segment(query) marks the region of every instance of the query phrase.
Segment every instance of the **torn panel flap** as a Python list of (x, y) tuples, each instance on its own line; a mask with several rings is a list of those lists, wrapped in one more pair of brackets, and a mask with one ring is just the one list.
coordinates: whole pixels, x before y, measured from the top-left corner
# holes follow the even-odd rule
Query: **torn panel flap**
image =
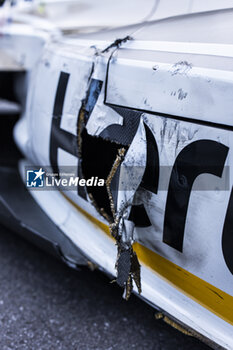
[(145, 171), (146, 163), (146, 152), (147, 152), (145, 128), (143, 123), (143, 119), (141, 118), (136, 134), (119, 167), (120, 171), (115, 171), (113, 178), (117, 176), (118, 178), (118, 188), (113, 188), (117, 181), (111, 181), (110, 186), (110, 194), (109, 198), (114, 209), (114, 222), (111, 226), (111, 231), (117, 242), (118, 250), (118, 256), (116, 265), (117, 271), (117, 283), (121, 286), (125, 288), (125, 298), (128, 299), (131, 293), (133, 280), (136, 283), (139, 293), (141, 292), (140, 267), (136, 254), (133, 250), (132, 245), (134, 242), (134, 223), (129, 218), (135, 194), (141, 183)]

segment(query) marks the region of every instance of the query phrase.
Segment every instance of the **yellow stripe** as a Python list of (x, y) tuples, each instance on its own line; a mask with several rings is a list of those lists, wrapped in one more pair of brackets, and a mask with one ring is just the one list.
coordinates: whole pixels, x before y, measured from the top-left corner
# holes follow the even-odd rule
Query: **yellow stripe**
[[(152, 269), (158, 275), (189, 297), (213, 313), (229, 323), (233, 325), (233, 297), (196, 276), (147, 248), (136, 242), (133, 247), (141, 263)], [(65, 196), (68, 201), (73, 205), (86, 217), (105, 232), (109, 236), (112, 238), (108, 225), (103, 223), (89, 214)]]
[(134, 245), (134, 249), (137, 254), (140, 261), (151, 269), (182, 292), (219, 317), (233, 325), (233, 297), (205, 281), (161, 256), (136, 242)]

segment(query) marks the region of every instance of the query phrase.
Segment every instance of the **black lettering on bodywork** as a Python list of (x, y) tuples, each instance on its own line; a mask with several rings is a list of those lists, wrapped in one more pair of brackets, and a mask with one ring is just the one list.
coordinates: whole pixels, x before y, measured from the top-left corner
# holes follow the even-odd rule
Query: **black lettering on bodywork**
[(222, 236), (222, 250), (225, 261), (228, 268), (231, 272), (233, 275), (233, 188), (230, 195), (230, 196), (224, 224)]
[(163, 238), (163, 242), (177, 250), (182, 252), (183, 248), (184, 232), (190, 196), (193, 184), (196, 178), (201, 174), (208, 173), (216, 176), (221, 177), (229, 148), (226, 146), (218, 142), (210, 140), (200, 140), (191, 143), (182, 150), (177, 157), (174, 165), (172, 171), (169, 184), (166, 206), (165, 212)]
[(58, 174), (58, 147), (73, 155), (77, 156), (78, 151), (77, 138), (76, 136), (70, 133), (65, 130), (61, 129), (61, 120), (63, 111), (63, 107), (70, 74), (61, 71), (60, 75), (57, 88), (54, 104), (52, 121), (50, 139), (50, 163), (54, 172)]

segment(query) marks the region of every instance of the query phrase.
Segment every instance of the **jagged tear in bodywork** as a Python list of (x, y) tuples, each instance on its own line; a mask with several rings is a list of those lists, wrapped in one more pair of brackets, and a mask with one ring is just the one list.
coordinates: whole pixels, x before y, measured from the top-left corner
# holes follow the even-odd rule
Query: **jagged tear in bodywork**
[[(112, 125), (116, 128), (114, 131), (115, 135), (119, 135), (119, 141), (113, 136), (114, 141), (111, 140), (111, 129), (107, 128), (109, 132), (102, 132), (102, 135), (94, 136), (89, 134), (86, 127), (90, 114), (98, 97), (99, 84), (92, 80), (89, 87), (86, 98), (83, 102), (79, 115), (78, 128), (79, 163), (83, 177), (87, 179), (93, 176), (105, 179), (105, 187), (91, 186), (86, 190), (89, 198), (96, 209), (109, 223), (110, 227), (110, 231), (116, 242), (118, 250), (116, 265), (117, 273), (116, 283), (125, 289), (124, 296), (128, 300), (132, 290), (134, 281), (138, 289), (141, 294), (140, 265), (136, 254), (133, 250), (134, 236), (134, 223), (129, 219), (133, 203), (134, 196), (142, 180), (144, 172), (144, 167), (134, 175), (134, 167), (138, 159), (138, 149), (135, 153), (134, 139), (136, 143), (143, 144), (139, 147), (144, 150), (145, 142), (142, 142), (143, 136), (145, 132), (143, 124), (140, 120), (141, 114), (126, 116), (129, 119), (121, 125)], [(127, 190), (128, 183), (125, 189), (118, 186), (123, 183), (128, 181), (132, 181), (132, 188)], [(126, 136), (122, 137), (125, 133), (125, 128), (128, 124), (130, 127), (128, 141)]]
[[(100, 137), (94, 137), (88, 134), (85, 128), (84, 128), (81, 135), (82, 139), (82, 144), (81, 163), (83, 175), (87, 179), (93, 176), (105, 179), (107, 181), (117, 154), (120, 147), (118, 144), (105, 140)], [(88, 186), (88, 192), (89, 196), (95, 206), (100, 213), (102, 215), (106, 218), (109, 224), (114, 222), (113, 212), (111, 206), (111, 202), (109, 199), (109, 194), (106, 186), (102, 187), (96, 186)]]
[(138, 289), (141, 294), (140, 270), (140, 266), (136, 254), (133, 250), (132, 245), (134, 241), (133, 236), (134, 225), (132, 221), (127, 220), (126, 212), (128, 212), (128, 203), (125, 208), (118, 211), (114, 201), (111, 186), (114, 178), (117, 174), (126, 154), (128, 147), (119, 145), (119, 144), (105, 140), (100, 137), (94, 137), (88, 134), (84, 127), (82, 134), (82, 171), (85, 179), (94, 176), (105, 179), (105, 187), (91, 186), (88, 189), (88, 195), (98, 212), (108, 220), (111, 234), (115, 238), (118, 250), (116, 265), (117, 273), (117, 282), (121, 287), (125, 288), (125, 298), (128, 299), (131, 293), (133, 280), (134, 280)]
[(138, 261), (136, 253), (133, 250), (132, 244), (134, 240), (133, 235), (134, 225), (132, 221), (126, 220), (124, 222), (124, 211), (120, 212), (117, 211), (115, 206), (113, 196), (111, 190), (111, 183), (118, 170), (122, 163), (126, 152), (125, 148), (119, 149), (116, 158), (106, 182), (106, 185), (110, 202), (110, 204), (114, 221), (110, 226), (112, 236), (116, 239), (118, 250), (117, 260), (116, 264), (117, 274), (117, 282), (121, 287), (125, 288), (125, 297), (127, 301), (130, 296), (133, 286), (132, 282), (135, 281), (139, 293), (141, 293), (140, 269), (140, 265)]
[[(146, 164), (146, 136), (145, 127), (142, 116), (142, 112), (130, 110), (116, 106), (108, 107), (105, 103), (105, 85), (108, 78), (108, 67), (114, 53), (121, 44), (133, 38), (128, 36), (123, 39), (119, 39), (102, 51), (96, 51), (92, 70), (88, 82), (88, 87), (85, 99), (83, 100), (79, 115), (77, 128), (79, 156), (79, 172), (86, 180), (92, 176), (105, 179), (105, 187), (92, 186), (86, 189), (86, 193), (98, 212), (108, 221), (111, 234), (116, 241), (118, 251), (116, 264), (117, 274), (117, 283), (125, 289), (124, 298), (128, 299), (131, 293), (134, 281), (140, 294), (141, 292), (140, 265), (137, 256), (133, 249), (135, 224), (132, 220), (132, 211), (135, 194), (143, 180)], [(95, 78), (95, 73), (102, 65), (101, 58), (105, 53), (108, 57), (108, 62), (105, 83), (101, 80)]]

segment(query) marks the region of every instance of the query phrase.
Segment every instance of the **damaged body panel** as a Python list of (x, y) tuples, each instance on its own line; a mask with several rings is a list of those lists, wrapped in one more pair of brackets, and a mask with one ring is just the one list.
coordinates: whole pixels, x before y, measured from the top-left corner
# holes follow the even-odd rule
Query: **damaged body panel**
[[(233, 69), (232, 38), (215, 29), (216, 35), (200, 37), (198, 42), (194, 27), (206, 29), (206, 23), (209, 18), (232, 29), (231, 19), (232, 9), (204, 14), (190, 15), (91, 34), (49, 37), (32, 67), (26, 79), (27, 97), (26, 104), (21, 117), (14, 128), (15, 141), (27, 160), (19, 162), (20, 177), (25, 181), (25, 168), (37, 166), (45, 171), (60, 174), (65, 167), (71, 167), (78, 179), (87, 180), (92, 177), (104, 180), (104, 186), (77, 186), (71, 190), (31, 190), (30, 194), (59, 231), (78, 249), (76, 259), (81, 264), (90, 262), (110, 275), (124, 290), (124, 297), (128, 299), (132, 291), (185, 325), (189, 329), (199, 334), (225, 349), (232, 349), (233, 301), (232, 219), (233, 109), (232, 95), (233, 87)], [(180, 29), (185, 21), (191, 25), (188, 38)], [(64, 261), (71, 260), (68, 253), (59, 248)]]

